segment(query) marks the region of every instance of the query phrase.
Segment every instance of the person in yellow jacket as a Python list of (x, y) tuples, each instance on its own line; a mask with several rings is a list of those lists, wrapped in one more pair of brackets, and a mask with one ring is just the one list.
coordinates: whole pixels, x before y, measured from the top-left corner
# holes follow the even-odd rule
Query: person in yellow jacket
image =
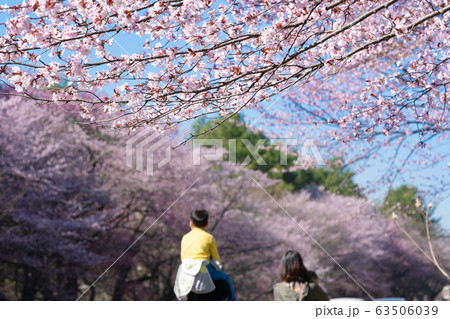
[(181, 243), (181, 260), (189, 259), (196, 260), (205, 260), (216, 259), (220, 264), (220, 257), (217, 248), (216, 242), (213, 236), (205, 231), (205, 229), (208, 225), (208, 214), (206, 210), (194, 210), (191, 214), (190, 226), (191, 230), (190, 232), (183, 236)]
[(213, 282), (215, 280), (225, 280), (229, 286), (230, 296), (230, 300), (235, 300), (235, 294), (229, 276), (221, 270), (220, 258), (214, 237), (204, 230), (208, 225), (208, 212), (205, 210), (195, 210), (191, 213), (190, 220), (190, 225), (191, 231), (183, 236), (181, 243), (181, 252), (180, 254), (182, 263), (178, 270), (174, 288), (174, 292), (179, 300), (187, 300), (187, 295), (191, 292), (198, 294), (205, 294), (211, 292), (216, 288)]

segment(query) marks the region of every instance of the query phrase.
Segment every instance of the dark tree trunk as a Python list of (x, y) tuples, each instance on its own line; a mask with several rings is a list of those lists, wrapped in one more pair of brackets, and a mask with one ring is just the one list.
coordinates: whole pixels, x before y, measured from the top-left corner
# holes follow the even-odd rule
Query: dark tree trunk
[(25, 266), (24, 269), (24, 281), (22, 293), (22, 298), (20, 298), (24, 301), (30, 301), (34, 300), (36, 293), (36, 278), (32, 271), (30, 267)]
[(76, 300), (78, 296), (78, 289), (77, 278), (75, 277), (69, 277), (65, 280), (67, 280), (65, 287), (65, 294), (64, 298), (68, 300)]
[(119, 269), (117, 277), (113, 294), (112, 299), (114, 301), (121, 301), (125, 292), (126, 288), (126, 281), (128, 274), (132, 267), (132, 266), (133, 265), (129, 264), (128, 265), (124, 265)]

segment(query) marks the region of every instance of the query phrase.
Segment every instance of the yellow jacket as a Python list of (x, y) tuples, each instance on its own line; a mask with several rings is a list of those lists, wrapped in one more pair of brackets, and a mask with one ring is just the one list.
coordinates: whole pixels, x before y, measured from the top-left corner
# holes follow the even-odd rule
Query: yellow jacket
[(181, 260), (187, 259), (198, 260), (204, 260), (215, 259), (220, 262), (220, 257), (218, 253), (216, 242), (213, 236), (205, 231), (199, 228), (194, 227), (190, 232), (183, 236), (181, 243)]

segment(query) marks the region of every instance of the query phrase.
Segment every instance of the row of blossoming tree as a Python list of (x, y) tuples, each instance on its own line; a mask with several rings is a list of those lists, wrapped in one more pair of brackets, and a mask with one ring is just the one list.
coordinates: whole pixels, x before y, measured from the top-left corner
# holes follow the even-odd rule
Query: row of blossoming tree
[[(179, 245), (181, 237), (188, 229), (188, 217), (191, 210), (202, 206), (211, 212), (210, 230), (216, 237), (225, 267), (235, 286), (238, 298), (246, 300), (271, 300), (271, 287), (277, 280), (277, 263), (285, 250), (296, 249), (304, 255), (307, 266), (317, 273), (332, 297), (359, 296), (367, 299), (391, 295), (415, 298), (432, 297), (445, 284), (445, 279), (433, 265), (388, 218), (379, 213), (372, 203), (362, 198), (347, 197), (322, 191), (270, 193), (273, 182), (262, 173), (221, 162), (202, 161), (199, 166), (192, 166), (192, 155), (186, 148), (179, 148), (172, 152), (171, 160), (152, 176), (126, 166), (126, 138), (92, 126), (78, 125), (76, 106), (55, 107), (51, 105), (37, 106), (31, 101), (11, 96), (0, 99), (0, 281), (0, 297), (9, 300), (74, 300), (80, 297), (84, 300), (174, 300), (172, 287), (179, 260)], [(447, 237), (433, 239), (435, 250), (443, 265), (449, 264), (450, 253)], [(408, 231), (421, 246), (426, 248), (426, 239), (418, 228), (409, 227)]]

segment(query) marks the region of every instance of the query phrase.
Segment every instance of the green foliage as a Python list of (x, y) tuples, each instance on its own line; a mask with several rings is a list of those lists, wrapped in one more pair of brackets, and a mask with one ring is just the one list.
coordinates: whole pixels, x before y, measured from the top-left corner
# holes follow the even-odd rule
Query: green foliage
[[(293, 164), (296, 158), (294, 155), (288, 154), (287, 156), (286, 165), (281, 165), (280, 158), (281, 154), (265, 135), (262, 131), (254, 132), (247, 127), (240, 114), (237, 114), (230, 119), (208, 133), (197, 137), (200, 139), (217, 139), (222, 141), (222, 145), (226, 150), (230, 151), (230, 140), (232, 140), (231, 145), (236, 141), (235, 147), (236, 163), (243, 163), (247, 158), (250, 162), (247, 167), (254, 170), (259, 170), (268, 174), (268, 177), (280, 179), (282, 175), (281, 170), (287, 168)], [(260, 140), (264, 140), (263, 146), (259, 149), (258, 154), (260, 155), (263, 162), (258, 163), (244, 143), (246, 139), (251, 145), (255, 146)], [(203, 120), (198, 123), (194, 128), (196, 134), (207, 131), (216, 125), (216, 121), (211, 121), (207, 122)], [(223, 160), (230, 160), (230, 155), (226, 154)]]
[[(323, 185), (325, 189), (331, 192), (347, 196), (361, 196), (358, 187), (353, 181), (354, 173), (337, 164), (336, 158), (329, 167), (323, 168), (310, 168), (305, 170), (301, 169), (293, 172), (282, 172), (293, 165), (298, 156), (287, 153), (286, 165), (281, 165), (281, 158), (284, 154), (278, 149), (276, 144), (272, 143), (265, 135), (262, 131), (254, 132), (247, 127), (241, 115), (237, 114), (214, 129), (217, 121), (210, 121), (202, 120), (194, 128), (195, 134), (207, 133), (199, 136), (200, 139), (216, 139), (221, 140), (224, 148), (229, 151), (235, 140), (236, 158), (236, 163), (243, 163), (246, 159), (250, 160), (248, 168), (261, 171), (267, 173), (268, 177), (280, 180), (280, 183), (272, 186), (271, 190), (276, 193), (288, 191), (294, 191), (302, 189), (312, 185)], [(248, 140), (252, 145), (256, 145), (261, 139), (265, 140), (264, 147), (261, 147), (258, 152), (265, 164), (258, 163), (249, 150), (245, 145), (243, 141)], [(223, 160), (230, 160), (230, 155), (226, 154)]]
[(428, 209), (430, 227), (430, 231), (433, 236), (439, 236), (439, 220), (433, 217), (434, 209), (425, 207), (423, 203), (423, 199), (419, 194), (418, 188), (405, 185), (401, 185), (400, 187), (390, 190), (386, 195), (380, 207), (380, 210), (383, 214), (390, 215), (394, 213), (398, 215), (408, 216), (414, 221), (418, 222), (418, 227), (422, 228), (425, 218), (424, 212)]
[[(348, 196), (360, 196), (358, 185), (353, 182), (354, 173), (337, 164), (333, 164), (325, 168), (310, 168), (306, 170), (300, 170), (293, 172), (284, 172), (282, 177), (285, 182), (293, 185), (295, 190), (301, 189), (313, 184), (318, 185), (322, 185), (329, 191), (338, 194)], [(335, 161), (332, 163), (336, 163), (336, 159)]]
[(68, 86), (68, 81), (67, 79), (63, 79), (58, 83), (56, 83), (50, 86), (49, 89), (52, 91), (57, 91), (61, 89), (69, 87)]
[(401, 214), (423, 220), (423, 216), (422, 212), (423, 208), (421, 204), (416, 208), (416, 199), (421, 200), (417, 188), (405, 185), (403, 185), (395, 189), (391, 189), (386, 195), (380, 208), (380, 211), (386, 214), (397, 213), (395, 214), (401, 213)]

